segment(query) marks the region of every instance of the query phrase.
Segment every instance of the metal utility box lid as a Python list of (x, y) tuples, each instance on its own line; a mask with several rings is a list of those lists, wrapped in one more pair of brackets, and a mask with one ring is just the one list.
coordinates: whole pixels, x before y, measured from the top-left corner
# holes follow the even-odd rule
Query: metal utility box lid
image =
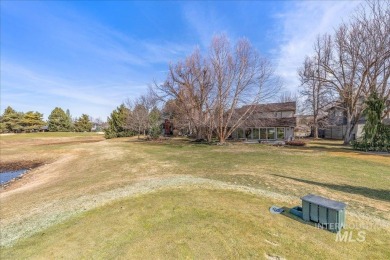
[(309, 194), (301, 198), (304, 201), (306, 201), (310, 203), (317, 204), (317, 205), (332, 209), (337, 210), (337, 211), (345, 209), (346, 205), (345, 203), (336, 201), (319, 196), (313, 195), (314, 194)]

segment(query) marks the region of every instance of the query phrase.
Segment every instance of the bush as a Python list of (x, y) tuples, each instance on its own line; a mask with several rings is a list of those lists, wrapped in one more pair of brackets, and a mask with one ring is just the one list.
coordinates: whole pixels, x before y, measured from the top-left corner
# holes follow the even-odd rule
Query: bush
[(106, 139), (110, 139), (115, 138), (117, 137), (116, 133), (105, 131), (104, 136)]
[(159, 138), (159, 137), (161, 134), (161, 129), (159, 125), (157, 125), (153, 126), (150, 130), (150, 131), (149, 135), (151, 139), (155, 139)]
[(292, 141), (288, 141), (287, 140), (286, 145), (295, 146), (304, 146), (307, 144), (303, 141), (298, 140), (294, 140)]
[(364, 151), (366, 152), (370, 151), (375, 152), (389, 152), (390, 154), (390, 142), (381, 142), (371, 143), (364, 140), (360, 140), (358, 141), (354, 141), (351, 143), (354, 150)]
[(136, 134), (132, 131), (126, 131), (118, 132), (110, 131), (110, 129), (105, 129), (104, 134), (105, 132), (105, 138), (107, 139), (123, 137), (131, 137), (135, 135)]

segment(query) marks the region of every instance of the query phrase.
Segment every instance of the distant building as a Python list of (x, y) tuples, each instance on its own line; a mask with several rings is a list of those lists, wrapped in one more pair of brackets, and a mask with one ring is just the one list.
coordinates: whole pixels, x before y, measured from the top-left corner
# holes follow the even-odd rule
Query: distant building
[[(296, 119), (295, 115), (296, 111), (296, 102), (286, 102), (282, 103), (273, 103), (256, 105), (252, 114), (239, 128), (235, 130), (231, 137), (235, 139), (259, 140), (261, 141), (292, 140), (294, 137), (294, 129), (296, 126)], [(240, 109), (245, 111), (248, 106), (245, 106)]]
[[(324, 133), (325, 138), (332, 139), (344, 139), (347, 129), (347, 120), (345, 110), (339, 107), (334, 106), (328, 109), (328, 114), (327, 118), (329, 126), (324, 130), (325, 134)], [(353, 132), (353, 136), (352, 140), (355, 140), (361, 138), (363, 134), (363, 129), (366, 122), (366, 118), (363, 114), (355, 126)], [(387, 100), (386, 105), (386, 112), (383, 122), (386, 125), (390, 125), (390, 100)]]
[(38, 130), (41, 132), (48, 132), (49, 130), (48, 126), (43, 126)]
[(92, 124), (91, 131), (94, 132), (100, 132), (104, 131), (104, 129), (108, 126), (107, 123), (108, 122), (95, 122)]

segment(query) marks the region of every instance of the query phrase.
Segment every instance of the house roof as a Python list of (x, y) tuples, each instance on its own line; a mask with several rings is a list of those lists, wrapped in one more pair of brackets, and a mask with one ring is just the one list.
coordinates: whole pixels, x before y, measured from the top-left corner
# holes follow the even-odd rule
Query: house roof
[[(295, 101), (293, 102), (273, 103), (255, 105), (255, 112), (270, 112), (289, 111), (296, 111), (296, 103)], [(252, 105), (246, 105), (242, 107), (241, 110), (243, 110), (247, 109), (247, 108)]]
[(263, 118), (255, 119), (251, 120), (249, 119), (244, 122), (242, 126), (245, 127), (295, 127), (296, 125), (296, 118), (294, 117), (291, 117), (287, 118)]

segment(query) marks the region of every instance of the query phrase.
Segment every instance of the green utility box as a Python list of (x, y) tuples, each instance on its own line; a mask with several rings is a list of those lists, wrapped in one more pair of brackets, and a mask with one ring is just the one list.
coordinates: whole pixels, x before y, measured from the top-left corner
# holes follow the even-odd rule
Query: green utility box
[(301, 198), (302, 200), (302, 210), (303, 220), (308, 221), (312, 221), (320, 224), (324, 227), (331, 231), (336, 232), (340, 231), (345, 225), (345, 211), (346, 205), (345, 203), (332, 200), (319, 196), (310, 194)]

